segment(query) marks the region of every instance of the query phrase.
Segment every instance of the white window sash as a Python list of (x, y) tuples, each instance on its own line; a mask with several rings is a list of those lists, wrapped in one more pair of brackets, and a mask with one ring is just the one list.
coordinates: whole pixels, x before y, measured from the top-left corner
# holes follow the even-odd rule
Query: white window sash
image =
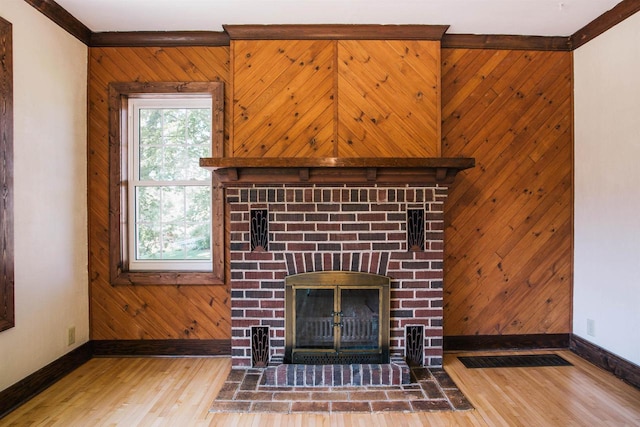
[[(140, 109), (155, 108), (164, 109), (203, 108), (212, 109), (211, 99), (200, 96), (182, 97), (164, 97), (160, 98), (140, 98), (130, 97), (128, 108), (128, 136), (130, 143), (128, 149), (128, 174), (129, 178), (128, 193), (128, 216), (127, 220), (128, 226), (128, 255), (130, 271), (212, 271), (212, 253), (209, 254), (209, 260), (147, 260), (137, 259), (137, 232), (138, 216), (136, 204), (136, 189), (144, 187), (165, 187), (169, 186), (184, 187), (208, 187), (211, 192), (211, 180), (140, 180), (140, 166), (139, 115)], [(213, 250), (213, 238), (210, 234), (211, 250)], [(212, 232), (211, 223), (211, 218), (209, 218), (209, 231)]]

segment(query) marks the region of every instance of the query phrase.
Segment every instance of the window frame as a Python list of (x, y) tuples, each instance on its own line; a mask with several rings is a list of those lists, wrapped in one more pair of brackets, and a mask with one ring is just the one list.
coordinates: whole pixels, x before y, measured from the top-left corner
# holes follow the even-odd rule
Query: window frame
[(0, 98), (4, 101), (0, 106), (0, 186), (2, 192), (0, 199), (0, 255), (2, 259), (0, 266), (0, 332), (15, 327), (15, 306), (14, 281), (15, 277), (14, 262), (15, 258), (14, 247), (14, 196), (13, 173), (14, 166), (13, 151), (13, 72), (12, 49), (12, 24), (0, 16)]
[(225, 249), (223, 188), (214, 173), (211, 178), (212, 188), (212, 271), (170, 271), (166, 270), (138, 271), (129, 271), (128, 248), (128, 165), (129, 134), (128, 129), (128, 103), (130, 97), (156, 97), (164, 95), (171, 97), (178, 95), (205, 95), (211, 98), (212, 117), (212, 157), (223, 157), (224, 129), (224, 99), (222, 82), (111, 82), (109, 86), (109, 256), (110, 281), (112, 285), (211, 285), (224, 284)]

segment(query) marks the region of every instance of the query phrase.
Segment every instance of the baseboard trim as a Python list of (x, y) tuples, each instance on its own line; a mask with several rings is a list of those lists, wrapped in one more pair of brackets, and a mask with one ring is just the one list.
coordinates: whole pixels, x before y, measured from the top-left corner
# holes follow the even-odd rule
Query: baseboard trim
[(639, 389), (640, 389), (640, 366), (637, 365), (610, 352), (576, 335), (572, 335), (569, 349), (574, 353), (596, 366), (609, 372), (625, 382)]
[(92, 349), (91, 342), (87, 342), (23, 379), (15, 384), (4, 390), (0, 391), (0, 419), (38, 394), (92, 358)]
[(225, 340), (98, 340), (90, 341), (73, 350), (15, 384), (4, 390), (0, 391), (0, 419), (58, 381), (63, 377), (94, 357), (153, 356), (231, 356), (231, 340)]
[(468, 351), (491, 350), (519, 350), (530, 349), (553, 348), (568, 348), (570, 341), (570, 334), (529, 334), (525, 335), (488, 335), (444, 336), (443, 351)]
[(92, 341), (93, 351), (93, 357), (124, 356), (227, 356), (231, 355), (231, 340), (227, 339), (196, 340), (180, 339), (173, 340), (96, 340)]

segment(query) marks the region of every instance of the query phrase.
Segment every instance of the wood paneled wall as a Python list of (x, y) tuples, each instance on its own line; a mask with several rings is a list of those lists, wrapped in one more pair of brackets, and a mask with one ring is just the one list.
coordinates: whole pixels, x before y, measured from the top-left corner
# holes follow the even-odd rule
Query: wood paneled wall
[(565, 52), (444, 49), (442, 53), (443, 104), (443, 155), (476, 157), (476, 167), (460, 174), (453, 185), (446, 205), (445, 256), (445, 300), (444, 321), (445, 335), (571, 333), (573, 176), (572, 97), (572, 53)]
[[(572, 53), (566, 52), (442, 49), (442, 156), (475, 156), (478, 166), (461, 174), (452, 187), (446, 207), (445, 290), (445, 335), (567, 333), (571, 331), (572, 245)], [(89, 190), (91, 325), (92, 339), (166, 339), (170, 338), (227, 339), (230, 335), (228, 289), (223, 286), (182, 286), (111, 287), (108, 280), (108, 137), (107, 84), (112, 81), (196, 81), (221, 80), (230, 83), (228, 47), (198, 48), (91, 48), (89, 83)], [(291, 141), (292, 156), (310, 155), (308, 140)], [(421, 148), (406, 154), (398, 147), (382, 155), (430, 156), (435, 153)], [(231, 115), (229, 90), (225, 90), (227, 136), (232, 119), (242, 120), (242, 114)], [(315, 87), (325, 88), (311, 94), (323, 99), (330, 87), (321, 79)], [(243, 156), (260, 156), (265, 149), (255, 145), (244, 152)], [(245, 147), (228, 145), (226, 155), (239, 154)], [(382, 97), (377, 103), (393, 106), (394, 97)], [(333, 149), (320, 148), (312, 154), (332, 155)], [(321, 110), (321, 101), (315, 99), (308, 108)], [(274, 128), (283, 118), (279, 113), (271, 118)], [(265, 102), (277, 102), (277, 96), (265, 97)], [(239, 91), (252, 91), (237, 81)], [(333, 106), (326, 120), (334, 120)], [(317, 63), (330, 66), (328, 58)], [(386, 62), (380, 61), (375, 67), (384, 67)]]
[(234, 100), (231, 156), (240, 157), (435, 157), (440, 155), (440, 41), (358, 40), (233, 40), (231, 46)]
[(338, 49), (338, 155), (342, 157), (440, 157), (440, 41), (376, 41), (358, 40), (354, 41), (339, 41)]
[[(108, 109), (108, 83), (113, 82), (154, 81), (218, 81), (229, 82), (229, 49), (225, 47), (179, 48), (90, 48), (89, 59), (88, 168), (90, 304), (91, 338), (95, 340), (134, 339), (230, 339), (230, 307), (229, 292), (227, 286), (111, 286), (109, 282), (109, 218)], [(231, 105), (227, 96), (225, 105)]]

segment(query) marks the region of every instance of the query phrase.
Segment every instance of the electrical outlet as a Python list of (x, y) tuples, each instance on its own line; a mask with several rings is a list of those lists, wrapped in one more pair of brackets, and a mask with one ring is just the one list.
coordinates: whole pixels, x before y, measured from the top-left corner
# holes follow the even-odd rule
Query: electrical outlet
[(587, 319), (587, 335), (594, 337), (595, 337), (595, 321), (592, 319)]
[(75, 343), (75, 326), (72, 326), (68, 328), (68, 346), (69, 346)]

